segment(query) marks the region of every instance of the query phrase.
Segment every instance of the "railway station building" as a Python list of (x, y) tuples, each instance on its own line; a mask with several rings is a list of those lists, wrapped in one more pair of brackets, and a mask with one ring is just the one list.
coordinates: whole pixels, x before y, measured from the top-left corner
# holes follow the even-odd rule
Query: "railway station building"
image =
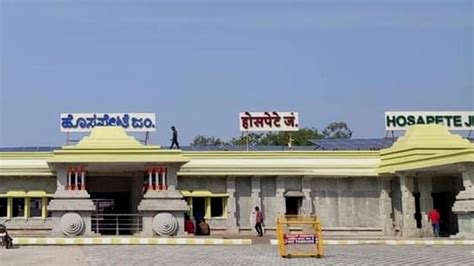
[(153, 145), (144, 145), (120, 127), (96, 127), (76, 144), (59, 147), (0, 148), (0, 223), (5, 224), (13, 235), (64, 236), (132, 235), (149, 236), (184, 236), (184, 214), (206, 217), (213, 235), (253, 235), (254, 207), (259, 206), (264, 213), (266, 234), (274, 234), (276, 218), (278, 214), (315, 214), (320, 217), (325, 235), (428, 237), (433, 235), (426, 213), (436, 207), (439, 211), (443, 222), (441, 226), (442, 236), (474, 237), (474, 144), (440, 125), (413, 125), (398, 139), (382, 139), (377, 145), (367, 146), (368, 140), (316, 140), (312, 147), (253, 147), (248, 151), (243, 147), (222, 146), (210, 147), (186, 147), (172, 150)]

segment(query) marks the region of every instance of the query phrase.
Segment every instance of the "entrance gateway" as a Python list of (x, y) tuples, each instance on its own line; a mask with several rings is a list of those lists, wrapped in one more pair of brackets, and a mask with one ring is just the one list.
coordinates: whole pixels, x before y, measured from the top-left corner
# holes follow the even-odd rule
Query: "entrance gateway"
[(156, 234), (164, 236), (183, 234), (184, 212), (189, 210), (183, 197), (176, 189), (177, 179), (176, 175), (179, 167), (187, 161), (176, 150), (160, 150), (158, 146), (144, 146), (132, 137), (128, 136), (123, 129), (116, 127), (97, 127), (92, 132), (90, 136), (86, 137), (74, 146), (66, 146), (54, 152), (55, 156), (47, 162), (57, 171), (57, 189), (48, 207), (52, 214), (54, 226), (53, 233), (61, 235), (131, 234), (135, 235), (150, 236)]

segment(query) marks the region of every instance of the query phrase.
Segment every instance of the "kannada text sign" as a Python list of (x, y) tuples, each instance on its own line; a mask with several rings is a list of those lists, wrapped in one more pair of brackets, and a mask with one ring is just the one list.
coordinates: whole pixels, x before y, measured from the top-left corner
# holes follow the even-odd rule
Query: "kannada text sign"
[(126, 131), (133, 132), (147, 132), (156, 131), (156, 118), (154, 113), (62, 113), (60, 120), (61, 132), (90, 132), (95, 126), (122, 126)]

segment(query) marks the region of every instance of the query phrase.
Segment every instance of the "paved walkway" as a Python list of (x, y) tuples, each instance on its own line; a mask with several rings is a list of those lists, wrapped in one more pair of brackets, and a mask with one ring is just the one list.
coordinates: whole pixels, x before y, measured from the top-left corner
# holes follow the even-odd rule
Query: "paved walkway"
[(265, 244), (244, 246), (42, 246), (23, 246), (10, 250), (0, 249), (0, 261), (2, 266), (11, 265), (116, 265), (252, 265), (310, 265), (321, 264), (325, 265), (344, 264), (357, 264), (388, 265), (399, 264), (444, 265), (448, 264), (467, 265), (474, 261), (474, 246), (391, 246), (369, 245), (341, 246), (326, 246), (325, 257), (320, 259), (312, 258), (299, 258), (285, 259), (278, 256), (276, 246)]

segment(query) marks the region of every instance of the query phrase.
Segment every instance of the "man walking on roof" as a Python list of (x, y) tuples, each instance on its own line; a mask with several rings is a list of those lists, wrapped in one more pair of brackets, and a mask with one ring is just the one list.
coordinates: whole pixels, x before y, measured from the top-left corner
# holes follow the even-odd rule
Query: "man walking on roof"
[(174, 145), (176, 145), (177, 149), (181, 149), (180, 148), (178, 141), (178, 133), (175, 127), (176, 126), (173, 126), (171, 127), (172, 131), (172, 137), (171, 141), (172, 141), (170, 149), (173, 149)]

